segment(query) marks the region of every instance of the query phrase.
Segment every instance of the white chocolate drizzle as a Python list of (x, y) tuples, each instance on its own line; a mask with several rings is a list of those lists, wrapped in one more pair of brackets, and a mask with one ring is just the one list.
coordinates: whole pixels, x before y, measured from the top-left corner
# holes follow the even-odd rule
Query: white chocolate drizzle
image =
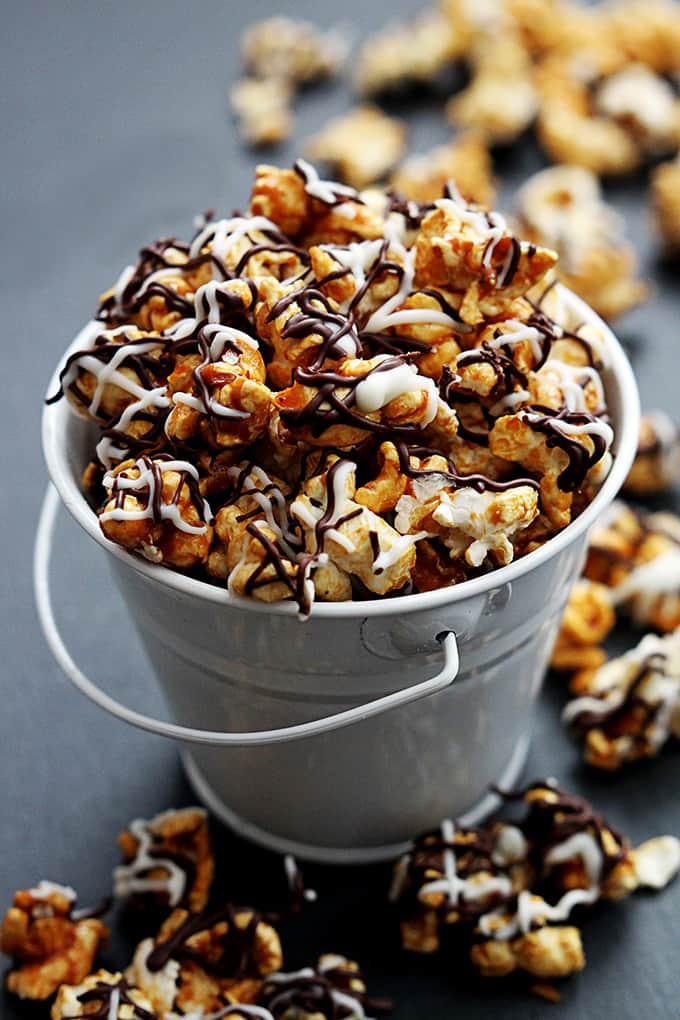
[[(374, 371), (359, 382), (354, 391), (356, 407), (361, 413), (366, 414), (379, 410), (393, 400), (408, 393), (423, 391), (427, 393), (428, 401), (422, 424), (427, 426), (436, 416), (438, 405), (438, 395), (436, 385), (431, 378), (419, 375), (415, 366), (407, 363), (403, 363), (382, 372)], [(382, 356), (384, 361), (388, 356)]]
[[(129, 829), (139, 844), (135, 857), (129, 864), (117, 866), (113, 871), (114, 887), (114, 895), (124, 898), (137, 893), (155, 892), (167, 894), (169, 904), (172, 908), (179, 904), (185, 891), (187, 878), (184, 870), (172, 860), (151, 855), (153, 835), (150, 827), (158, 818), (149, 822), (143, 819), (136, 819), (130, 823)], [(161, 869), (167, 873), (165, 877), (151, 878), (145, 877), (145, 872)]]
[[(185, 521), (175, 503), (166, 503), (162, 497), (162, 492), (156, 493), (157, 483), (154, 467), (162, 475), (170, 471), (188, 474), (197, 482), (199, 478), (197, 469), (189, 461), (175, 460), (152, 460), (142, 457), (135, 462), (134, 468), (138, 473), (137, 478), (131, 478), (127, 473), (127, 469), (115, 474), (110, 471), (105, 474), (103, 481), (104, 487), (113, 493), (120, 492), (128, 492), (133, 495), (142, 494), (146, 497), (146, 506), (138, 510), (131, 510), (117, 506), (100, 514), (99, 521), (114, 520), (141, 520), (154, 518), (154, 504), (158, 495), (158, 508), (161, 521), (168, 520), (179, 530), (189, 534), (204, 534), (206, 530), (206, 523), (199, 526), (192, 525)], [(212, 511), (207, 501), (203, 500), (203, 510), (204, 520), (209, 521), (212, 517)]]
[(295, 165), (304, 181), (304, 189), (308, 195), (328, 205), (335, 205), (339, 197), (343, 196), (350, 199), (357, 199), (357, 193), (354, 188), (331, 181), (321, 179), (315, 167), (306, 160), (298, 158)]

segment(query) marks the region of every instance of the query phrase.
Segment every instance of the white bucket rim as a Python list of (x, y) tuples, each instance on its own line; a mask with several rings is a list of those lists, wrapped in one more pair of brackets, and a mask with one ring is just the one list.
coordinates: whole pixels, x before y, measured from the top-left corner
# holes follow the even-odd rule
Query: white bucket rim
[[(592, 501), (574, 521), (535, 550), (505, 566), (494, 569), (485, 575), (433, 591), (367, 600), (313, 603), (311, 617), (315, 619), (363, 618), (412, 613), (434, 609), (480, 595), (515, 580), (551, 559), (589, 529), (603, 510), (616, 496), (626, 478), (637, 450), (640, 412), (639, 394), (631, 365), (618, 339), (608, 325), (577, 295), (560, 285), (562, 296), (583, 322), (596, 327), (603, 333), (609, 361), (606, 370), (615, 378), (619, 388), (621, 413), (615, 429), (615, 455), (610, 472)], [(84, 531), (112, 556), (157, 585), (197, 599), (261, 614), (296, 617), (299, 611), (294, 601), (266, 603), (234, 594), (214, 583), (187, 576), (163, 565), (151, 563), (108, 540), (99, 527), (98, 519), (86, 499), (72, 469), (65, 441), (68, 418), (74, 413), (67, 400), (62, 400), (42, 408), (42, 447), (49, 475), (66, 509)], [(102, 329), (102, 323), (91, 321), (79, 331), (63, 355), (50, 380), (46, 395), (52, 395), (59, 386), (59, 373), (69, 354), (86, 345), (94, 332)]]

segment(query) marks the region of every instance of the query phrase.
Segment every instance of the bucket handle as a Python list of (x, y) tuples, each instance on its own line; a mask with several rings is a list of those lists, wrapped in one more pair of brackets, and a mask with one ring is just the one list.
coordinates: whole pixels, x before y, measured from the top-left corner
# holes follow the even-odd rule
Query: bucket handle
[(246, 746), (274, 744), (318, 735), (357, 723), (436, 693), (451, 685), (459, 672), (459, 659), (455, 633), (444, 630), (435, 637), (442, 647), (444, 662), (436, 676), (409, 687), (332, 715), (298, 724), (261, 731), (237, 732), (208, 731), (156, 719), (129, 708), (103, 691), (79, 669), (66, 647), (54, 616), (50, 587), (50, 564), (54, 532), (59, 506), (59, 496), (51, 482), (47, 488), (41, 510), (36, 536), (33, 570), (35, 600), (40, 624), (51, 652), (68, 679), (84, 695), (113, 716), (138, 728), (162, 736), (195, 743), (219, 746)]

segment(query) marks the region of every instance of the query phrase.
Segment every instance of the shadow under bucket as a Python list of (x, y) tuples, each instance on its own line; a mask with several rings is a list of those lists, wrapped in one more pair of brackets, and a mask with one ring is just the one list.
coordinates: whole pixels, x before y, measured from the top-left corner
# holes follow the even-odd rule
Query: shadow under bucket
[[(199, 797), (233, 829), (271, 848), (326, 862), (361, 862), (396, 856), (417, 832), (436, 826), (444, 816), (478, 818), (495, 806), (489, 787), (515, 783), (527, 753), (532, 713), (568, 593), (581, 569), (589, 527), (615, 496), (628, 471), (638, 443), (639, 403), (631, 367), (613, 334), (578, 298), (563, 290), (563, 301), (575, 319), (596, 326), (605, 336), (609, 364), (602, 372), (615, 438), (613, 467), (601, 489), (580, 517), (542, 547), (510, 565), (448, 589), (378, 601), (316, 604), (308, 621), (299, 622), (294, 604), (266, 605), (230, 595), (226, 590), (149, 563), (106, 541), (80, 490), (80, 475), (92, 448), (92, 428), (72, 414), (65, 402), (44, 408), (43, 447), (53, 484), (70, 513), (107, 552), (112, 571), (153, 666), (175, 723), (165, 723), (141, 716), (98, 689), (74, 664), (58, 633), (49, 601), (49, 551), (58, 502), (53, 490), (46, 499), (36, 545), (36, 594), (39, 613), (50, 647), (71, 680), (102, 707), (128, 722), (182, 741), (184, 766)], [(86, 344), (91, 325), (71, 345), (70, 352)]]

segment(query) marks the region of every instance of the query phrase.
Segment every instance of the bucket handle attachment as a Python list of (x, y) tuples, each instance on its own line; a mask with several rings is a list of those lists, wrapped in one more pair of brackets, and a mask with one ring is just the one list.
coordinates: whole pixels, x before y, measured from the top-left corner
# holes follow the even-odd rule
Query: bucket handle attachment
[(434, 677), (358, 706), (318, 719), (275, 729), (244, 732), (227, 732), (198, 729), (156, 719), (129, 708), (103, 691), (79, 669), (65, 645), (53, 612), (50, 587), (50, 564), (54, 532), (59, 506), (59, 496), (51, 482), (46, 491), (37, 528), (33, 568), (34, 590), (38, 617), (51, 652), (66, 676), (78, 690), (101, 708), (117, 718), (143, 730), (166, 737), (195, 743), (219, 746), (243, 746), (266, 745), (315, 736), (357, 723), (426, 697), (444, 689), (452, 684), (459, 672), (459, 659), (455, 633), (444, 631), (435, 636), (441, 645), (444, 659), (442, 667)]

